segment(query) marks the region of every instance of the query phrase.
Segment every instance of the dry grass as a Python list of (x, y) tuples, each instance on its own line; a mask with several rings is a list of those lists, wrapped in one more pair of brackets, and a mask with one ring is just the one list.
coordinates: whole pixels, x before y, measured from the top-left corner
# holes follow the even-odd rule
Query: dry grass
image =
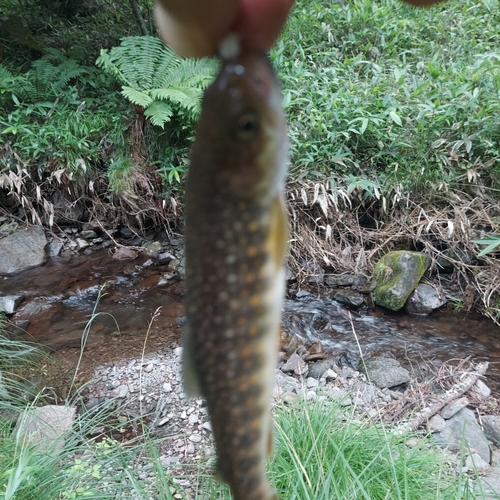
[(492, 233), (500, 233), (500, 204), (485, 196), (476, 197), (463, 193), (445, 193), (417, 199), (408, 197), (395, 199), (392, 208), (387, 209), (388, 202), (382, 197), (363, 200), (354, 192), (349, 193), (317, 184), (302, 184), (288, 188), (288, 201), (291, 223), (291, 245), (289, 265), (301, 280), (306, 279), (305, 269), (322, 269), (332, 273), (354, 272), (371, 276), (376, 261), (389, 251), (405, 249), (426, 252), (432, 259), (431, 273), (439, 278), (443, 258), (454, 266), (453, 281), (461, 287), (461, 293), (464, 310), (479, 309), (498, 323), (500, 319), (500, 262), (495, 252), (480, 258), (476, 257), (480, 250), (472, 241)]

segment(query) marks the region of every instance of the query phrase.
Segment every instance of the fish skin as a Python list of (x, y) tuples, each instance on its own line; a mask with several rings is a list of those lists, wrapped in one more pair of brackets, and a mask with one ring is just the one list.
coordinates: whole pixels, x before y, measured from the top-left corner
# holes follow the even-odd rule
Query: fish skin
[(271, 396), (277, 359), (278, 333), (284, 291), (283, 264), (286, 252), (288, 233), (287, 218), (282, 196), (288, 160), (287, 130), (280, 88), (270, 62), (264, 53), (250, 52), (222, 65), (219, 75), (205, 93), (186, 183), (185, 208), (186, 294), (185, 299), (187, 322), (184, 334), (183, 365), (185, 391), (190, 395), (202, 395), (206, 400), (216, 445), (218, 477), (229, 485), (235, 500), (276, 500), (277, 496), (266, 478), (265, 461), (272, 448)]

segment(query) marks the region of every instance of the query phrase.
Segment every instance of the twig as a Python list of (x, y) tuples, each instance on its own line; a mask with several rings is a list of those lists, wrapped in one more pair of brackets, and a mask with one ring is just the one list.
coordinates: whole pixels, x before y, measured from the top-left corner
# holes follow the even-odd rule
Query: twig
[(478, 379), (486, 373), (489, 363), (487, 362), (482, 362), (477, 365), (475, 370), (462, 375), (462, 380), (453, 386), (443, 394), (439, 401), (415, 414), (410, 421), (401, 423), (395, 430), (395, 433), (400, 435), (414, 431), (431, 417), (439, 412), (446, 405), (458, 398), (471, 389)]

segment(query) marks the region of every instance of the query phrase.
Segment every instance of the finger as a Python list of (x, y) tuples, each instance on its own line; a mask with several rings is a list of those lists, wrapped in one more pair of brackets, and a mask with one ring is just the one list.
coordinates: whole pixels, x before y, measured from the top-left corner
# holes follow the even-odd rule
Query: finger
[(240, 4), (233, 30), (237, 32), (240, 36), (242, 45), (246, 48), (267, 51), (272, 47), (279, 35), (285, 23), (290, 10), (295, 0), (240, 0)]
[(214, 0), (208, 1), (186, 0), (157, 0), (155, 7), (155, 19), (162, 39), (177, 53), (186, 57), (200, 57), (214, 55), (222, 39), (227, 35), (235, 21), (238, 5), (238, 0)]

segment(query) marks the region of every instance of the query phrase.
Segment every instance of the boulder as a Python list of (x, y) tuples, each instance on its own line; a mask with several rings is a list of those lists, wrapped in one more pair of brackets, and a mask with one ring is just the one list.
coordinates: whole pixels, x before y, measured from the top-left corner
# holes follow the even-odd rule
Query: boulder
[(15, 273), (31, 268), (36, 267), (44, 263), (46, 257), (45, 248), (47, 244), (47, 240), (44, 232), (41, 227), (36, 226), (25, 229), (20, 229), (13, 233), (5, 237), (0, 239), (0, 275), (7, 275)]
[(76, 411), (74, 407), (51, 405), (40, 407), (35, 407), (31, 408), (19, 416), (14, 430), (13, 435), (19, 434), (19, 440), (37, 448), (40, 453), (57, 453), (63, 449), (65, 436), (71, 431)]
[(411, 314), (420, 314), (425, 315), (430, 313), (434, 310), (439, 308), (446, 304), (446, 300), (433, 286), (426, 284), (419, 284), (416, 288), (410, 295), (405, 305), (406, 311)]
[(500, 446), (500, 416), (487, 415), (483, 416), (481, 420), (485, 434), (491, 441)]
[(13, 314), (21, 302), (24, 300), (25, 296), (22, 294), (17, 294), (15, 295), (0, 296), (0, 312), (8, 315)]
[(380, 357), (375, 357), (367, 360), (364, 365), (359, 365), (359, 371), (365, 373), (369, 381), (379, 388), (382, 389), (399, 385), (410, 381), (410, 375), (408, 371), (400, 365), (398, 361), (392, 358)]
[(451, 451), (459, 451), (465, 447), (464, 451), (470, 450), (478, 453), (483, 460), (489, 464), (491, 460), (491, 453), (488, 441), (478, 424), (475, 417), (474, 412), (467, 408), (463, 408), (449, 419), (446, 423), (444, 430), (433, 434), (439, 445)]
[(429, 256), (419, 252), (399, 251), (395, 251), (387, 254), (380, 259), (375, 266), (374, 275), (377, 285), (374, 291), (374, 299), (376, 304), (387, 308), (396, 311), (402, 308), (413, 290), (416, 288), (420, 280), (431, 264), (431, 260)]

